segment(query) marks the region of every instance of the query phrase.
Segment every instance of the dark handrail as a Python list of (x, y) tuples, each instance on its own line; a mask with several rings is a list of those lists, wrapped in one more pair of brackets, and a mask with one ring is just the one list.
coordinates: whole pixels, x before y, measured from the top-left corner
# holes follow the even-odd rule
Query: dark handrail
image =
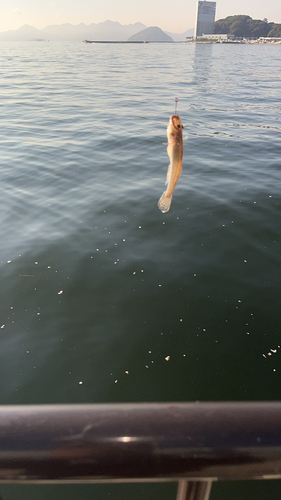
[(10, 482), (99, 481), (163, 481), (232, 479), (281, 478), (281, 402), (255, 403), (240, 403), (193, 403), (127, 404), (0, 406), (0, 481)]

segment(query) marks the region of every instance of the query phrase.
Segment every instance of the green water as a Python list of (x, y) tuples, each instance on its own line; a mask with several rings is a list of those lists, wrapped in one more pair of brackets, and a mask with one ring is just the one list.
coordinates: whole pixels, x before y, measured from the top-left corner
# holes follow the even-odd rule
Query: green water
[[(281, 236), (280, 209), (281, 148), (280, 135), (280, 46), (185, 45), (113, 45), (7, 44), (1, 44), (1, 63), (2, 113), (0, 119), (1, 169), (0, 191), (2, 204), (0, 257), (0, 358), (0, 404), (220, 400), (280, 400), (280, 294)], [(15, 498), (126, 499), (175, 498), (176, 485), (119, 485), (31, 486), (1, 485), (0, 491), (4, 500)], [(157, 202), (164, 189), (168, 159), (166, 152), (166, 129), (176, 94), (185, 134), (183, 173), (176, 187), (170, 212), (164, 215), (157, 209)], [(279, 498), (280, 482), (222, 483), (214, 485), (211, 499)]]

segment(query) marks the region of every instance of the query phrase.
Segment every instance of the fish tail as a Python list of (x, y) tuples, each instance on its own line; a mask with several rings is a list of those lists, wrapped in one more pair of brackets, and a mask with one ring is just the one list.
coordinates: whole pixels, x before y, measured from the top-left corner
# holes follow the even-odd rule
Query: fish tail
[(169, 211), (171, 204), (172, 200), (172, 196), (168, 197), (166, 194), (166, 191), (165, 191), (160, 198), (158, 202), (158, 206), (162, 213), (165, 213)]

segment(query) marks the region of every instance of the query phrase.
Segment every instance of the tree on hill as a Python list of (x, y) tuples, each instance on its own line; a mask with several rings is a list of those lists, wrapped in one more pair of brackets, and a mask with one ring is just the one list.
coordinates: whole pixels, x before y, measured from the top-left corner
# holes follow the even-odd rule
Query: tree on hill
[(268, 33), (272, 27), (274, 23), (268, 23), (267, 20), (262, 20), (264, 21), (258, 20), (254, 20), (252, 19), (248, 21), (248, 22), (251, 35), (249, 36), (258, 38), (259, 37), (264, 37), (268, 36)]
[(248, 17), (250, 16), (236, 16), (240, 18), (234, 20), (230, 27), (230, 34), (232, 34), (237, 37), (250, 37), (251, 35), (250, 31), (249, 22), (252, 19)]
[(215, 22), (214, 27), (214, 32), (220, 34), (229, 34), (231, 33), (232, 25), (235, 24), (236, 26), (240, 24), (243, 25), (249, 19), (251, 19), (250, 16), (242, 15), (236, 15), (234, 16), (229, 16), (224, 19), (219, 20)]
[(266, 36), (273, 37), (281, 38), (281, 24), (274, 24), (272, 28)]
[[(227, 34), (231, 34), (237, 37), (257, 38), (261, 36), (279, 36), (277, 35), (269, 35), (274, 27), (275, 26), (280, 26), (273, 23), (268, 23), (267, 19), (259, 20), (253, 20), (250, 16), (244, 15), (236, 15), (234, 16), (229, 16), (224, 19), (219, 20), (215, 22), (214, 29), (214, 33), (222, 34), (223, 33)], [(279, 32), (278, 30), (275, 32)]]

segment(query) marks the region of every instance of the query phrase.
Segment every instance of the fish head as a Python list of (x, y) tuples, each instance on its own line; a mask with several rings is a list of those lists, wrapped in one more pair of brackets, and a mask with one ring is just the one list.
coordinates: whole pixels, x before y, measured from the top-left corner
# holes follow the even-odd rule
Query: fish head
[(177, 131), (184, 129), (181, 121), (179, 115), (172, 115), (170, 119), (170, 122), (173, 128)]

